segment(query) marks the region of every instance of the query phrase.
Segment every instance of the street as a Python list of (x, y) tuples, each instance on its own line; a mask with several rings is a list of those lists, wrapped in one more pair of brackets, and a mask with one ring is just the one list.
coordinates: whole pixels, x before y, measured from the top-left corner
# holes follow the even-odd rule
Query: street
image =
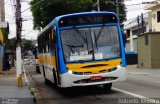
[[(79, 87), (69, 88), (63, 92), (60, 91), (59, 88), (55, 87), (52, 83), (45, 84), (45, 82), (43, 77), (41, 74), (37, 74), (35, 71), (35, 70), (34, 66), (27, 66), (25, 67), (28, 73), (29, 72), (31, 73), (29, 74), (33, 77), (32, 78), (31, 82), (36, 84), (37, 89), (39, 94), (37, 94), (38, 96), (36, 97), (37, 103), (38, 104), (43, 104), (45, 101), (45, 104), (60, 104), (73, 103), (84, 104), (82, 103), (89, 104), (107, 104), (115, 104), (126, 103), (128, 104), (130, 102), (123, 102), (124, 98), (126, 99), (129, 98), (129, 100), (132, 100), (132, 103), (137, 103), (136, 101), (138, 98), (138, 104), (140, 103), (139, 97), (141, 99), (149, 99), (153, 98), (152, 100), (156, 101), (155, 100), (154, 98), (158, 98), (160, 95), (160, 84), (159, 79), (160, 77), (156, 76), (151, 76), (141, 73), (137, 74), (133, 73), (127, 73), (127, 80), (123, 82), (121, 82), (113, 83), (113, 86), (111, 91), (105, 91), (101, 86), (97, 86)], [(133, 100), (134, 98), (135, 102)]]

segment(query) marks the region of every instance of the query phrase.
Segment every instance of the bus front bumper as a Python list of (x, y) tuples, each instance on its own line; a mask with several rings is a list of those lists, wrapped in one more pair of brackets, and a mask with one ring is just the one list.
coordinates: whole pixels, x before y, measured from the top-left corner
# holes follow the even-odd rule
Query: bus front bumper
[[(126, 68), (124, 67), (119, 67), (121, 68), (117, 68), (115, 71), (104, 73), (95, 74), (85, 75), (76, 75), (68, 72), (61, 75), (61, 83), (60, 87), (66, 87), (81, 86), (97, 85), (98, 85), (110, 83), (114, 82), (123, 81), (126, 79)], [(103, 79), (97, 80), (91, 80), (91, 77), (99, 77), (99, 76)]]

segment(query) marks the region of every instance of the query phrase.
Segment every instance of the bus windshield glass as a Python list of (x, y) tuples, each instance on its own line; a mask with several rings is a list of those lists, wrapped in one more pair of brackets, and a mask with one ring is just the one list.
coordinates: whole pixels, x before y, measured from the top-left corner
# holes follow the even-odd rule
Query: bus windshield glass
[(116, 58), (120, 58), (120, 44), (119, 39), (118, 30), (117, 26), (99, 26), (97, 27), (78, 28), (75, 28), (77, 27), (71, 29), (61, 30), (61, 37), (63, 50), (65, 61), (66, 62), (80, 62), (100, 60), (106, 60)]

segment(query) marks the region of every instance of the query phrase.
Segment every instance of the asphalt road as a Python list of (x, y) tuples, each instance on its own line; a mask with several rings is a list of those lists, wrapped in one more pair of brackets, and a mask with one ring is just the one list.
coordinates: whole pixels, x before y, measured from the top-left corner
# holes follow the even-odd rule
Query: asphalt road
[(36, 84), (39, 93), (37, 98), (36, 96), (37, 102), (39, 104), (76, 104), (125, 104), (144, 104), (147, 100), (147, 104), (150, 104), (150, 101), (153, 101), (155, 104), (155, 101), (160, 101), (159, 99), (154, 99), (160, 97), (160, 77), (149, 76), (145, 75), (137, 74), (127, 74), (127, 80), (123, 82), (120, 82), (114, 83), (111, 91), (106, 91), (100, 86), (79, 87), (70, 88), (62, 92), (58, 89), (60, 88), (54, 87), (52, 83), (46, 84), (42, 75), (35, 72), (35, 68), (30, 66), (30, 67), (26, 66), (26, 72), (30, 72), (30, 75), (33, 77), (30, 79), (32, 83)]

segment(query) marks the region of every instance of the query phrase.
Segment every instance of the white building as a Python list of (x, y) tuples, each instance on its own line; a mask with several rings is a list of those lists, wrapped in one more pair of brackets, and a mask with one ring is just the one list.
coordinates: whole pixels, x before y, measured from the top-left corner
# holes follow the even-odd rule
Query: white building
[[(139, 19), (140, 17), (139, 22), (140, 22), (139, 24), (139, 28), (138, 25), (137, 18), (136, 18), (131, 21), (127, 21), (125, 25), (124, 24), (124, 29), (127, 31), (128, 35), (127, 41), (126, 44), (126, 52), (133, 52), (137, 53), (137, 40), (138, 34), (142, 33), (142, 26), (141, 22), (142, 24), (141, 20), (142, 20), (140, 15)], [(151, 32), (152, 30), (151, 14), (151, 12), (146, 12), (148, 13), (143, 14), (144, 22), (144, 32)]]
[(152, 5), (148, 7), (147, 6), (147, 10), (151, 10), (152, 18), (152, 31), (157, 32), (159, 32), (160, 30), (160, 0), (159, 3), (154, 5)]

